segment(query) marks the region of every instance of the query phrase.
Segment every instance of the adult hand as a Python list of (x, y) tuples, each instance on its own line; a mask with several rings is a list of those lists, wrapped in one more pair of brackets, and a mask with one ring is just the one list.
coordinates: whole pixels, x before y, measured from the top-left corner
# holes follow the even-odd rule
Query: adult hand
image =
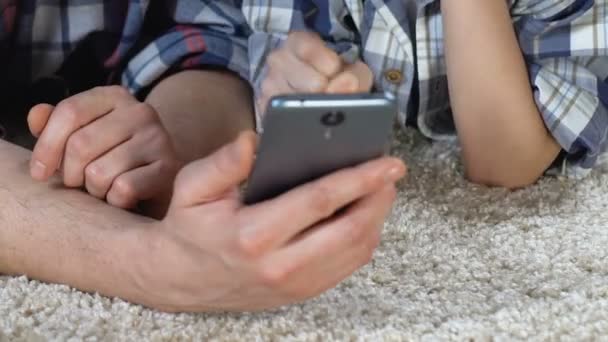
[(378, 159), (356, 167), (345, 169), (297, 188), (274, 199), (251, 206), (242, 205), (237, 187), (248, 177), (252, 166), (255, 147), (255, 136), (251, 133), (244, 133), (234, 142), (224, 147), (209, 157), (186, 166), (177, 176), (172, 204), (165, 219), (144, 232), (145, 257), (139, 258), (134, 278), (139, 285), (140, 294), (138, 302), (167, 311), (235, 311), (264, 309), (301, 301), (316, 296), (333, 287), (369, 261), (380, 240), (383, 223), (395, 199), (395, 183), (405, 175), (406, 169), (400, 160), (389, 158)]
[(138, 101), (122, 87), (112, 86), (96, 88), (74, 96), (63, 101), (56, 107), (44, 104), (34, 107), (27, 118), (32, 134), (39, 138), (34, 149), (30, 167), (32, 177), (39, 181), (46, 181), (61, 169), (64, 185), (75, 188), (84, 187), (90, 194), (120, 208), (132, 208), (140, 201), (169, 195), (175, 175), (180, 166), (169, 136), (152, 107)]

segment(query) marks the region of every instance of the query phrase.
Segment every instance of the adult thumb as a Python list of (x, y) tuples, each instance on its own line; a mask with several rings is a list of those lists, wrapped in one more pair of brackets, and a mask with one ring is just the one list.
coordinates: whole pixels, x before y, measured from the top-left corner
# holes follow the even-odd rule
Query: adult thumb
[(235, 141), (223, 147), (208, 157), (189, 164), (181, 170), (176, 179), (172, 206), (185, 207), (190, 207), (216, 201), (220, 199), (238, 187), (242, 182), (246, 180), (252, 168), (256, 144), (256, 135), (252, 132), (242, 132)]

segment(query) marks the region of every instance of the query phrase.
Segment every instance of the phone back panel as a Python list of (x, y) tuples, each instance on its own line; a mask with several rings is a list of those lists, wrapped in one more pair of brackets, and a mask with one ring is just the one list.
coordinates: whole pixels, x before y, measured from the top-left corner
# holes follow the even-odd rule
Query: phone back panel
[(387, 95), (367, 94), (363, 95), (311, 95), (299, 96), (295, 95), (273, 98), (264, 121), (264, 127), (253, 171), (248, 183), (244, 199), (246, 204), (252, 204), (272, 198), (300, 185), (340, 169), (357, 165), (385, 154), (394, 122), (396, 110), (394, 100)]

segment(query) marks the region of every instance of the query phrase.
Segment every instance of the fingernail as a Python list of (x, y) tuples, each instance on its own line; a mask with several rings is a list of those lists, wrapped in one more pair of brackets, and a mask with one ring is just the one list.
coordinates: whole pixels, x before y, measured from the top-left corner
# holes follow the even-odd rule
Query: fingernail
[(396, 166), (391, 168), (386, 172), (385, 179), (387, 183), (393, 183), (398, 181), (399, 180), (404, 177), (405, 173), (404, 167), (400, 167)]
[(46, 174), (47, 166), (42, 163), (41, 162), (36, 160), (33, 164), (31, 170), (31, 174), (34, 179), (41, 180), (45, 178)]

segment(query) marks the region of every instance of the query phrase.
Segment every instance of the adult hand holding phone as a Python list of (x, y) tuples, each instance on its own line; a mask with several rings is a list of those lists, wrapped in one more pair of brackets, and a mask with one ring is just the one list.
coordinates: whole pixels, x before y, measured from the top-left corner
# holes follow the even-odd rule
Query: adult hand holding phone
[[(406, 169), (402, 161), (392, 158), (382, 158), (354, 167), (342, 170), (297, 188), (271, 200), (250, 206), (242, 205), (237, 188), (248, 176), (252, 168), (256, 137), (251, 133), (245, 133), (234, 142), (205, 159), (185, 167), (177, 177), (173, 200), (167, 217), (144, 235), (146, 257), (138, 259), (139, 266), (132, 276), (140, 286), (141, 292), (133, 295), (135, 301), (169, 311), (190, 311), (259, 310), (301, 301), (315, 296), (333, 287), (369, 261), (380, 240), (381, 228), (395, 198), (395, 183), (405, 175)], [(335, 213), (349, 204), (346, 210)]]

